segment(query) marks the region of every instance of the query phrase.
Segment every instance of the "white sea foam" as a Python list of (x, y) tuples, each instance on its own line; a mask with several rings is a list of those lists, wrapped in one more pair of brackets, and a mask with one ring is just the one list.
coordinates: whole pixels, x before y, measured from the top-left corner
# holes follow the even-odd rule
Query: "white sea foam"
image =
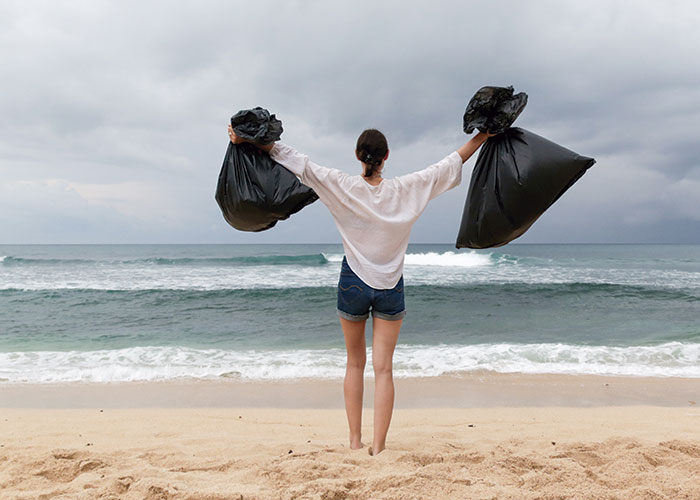
[[(407, 253), (405, 257), (405, 265), (410, 266), (429, 266), (452, 267), (460, 268), (493, 265), (491, 254), (483, 254), (472, 251), (468, 252), (455, 252), (450, 251), (441, 253), (436, 252), (416, 253)], [(324, 257), (330, 262), (341, 262), (343, 258), (343, 254), (324, 254)]]
[(481, 254), (472, 251), (464, 253), (448, 252), (440, 253), (432, 252), (413, 254), (407, 254), (405, 258), (405, 264), (409, 266), (434, 266), (447, 267), (464, 268), (493, 265), (491, 254)]
[[(72, 289), (116, 290), (204, 290), (319, 287), (333, 287), (337, 285), (339, 265), (343, 254), (323, 254), (328, 263), (324, 265), (269, 265), (219, 266), (211, 262), (204, 266), (192, 265), (155, 265), (151, 262), (124, 266), (118, 262), (95, 265), (0, 265), (0, 289), (41, 290)], [(666, 288), (700, 288), (700, 272), (693, 270), (657, 269), (646, 266), (636, 268), (624, 267), (592, 267), (569, 263), (561, 265), (543, 260), (518, 258), (501, 253), (457, 252), (440, 252), (410, 253), (406, 255), (404, 274), (407, 284), (453, 286), (518, 283), (529, 284), (549, 284), (584, 283)]]
[[(118, 350), (80, 351), (59, 352), (55, 351), (0, 353), (0, 380), (12, 383), (115, 382), (166, 380), (180, 378), (208, 378), (231, 377), (247, 380), (275, 380), (301, 378), (340, 379), (344, 376), (346, 356), (344, 349), (268, 351), (258, 350), (241, 351), (176, 347), (133, 347)], [(397, 346), (394, 358), (394, 373), (396, 377), (437, 376), (450, 373), (483, 370), (507, 373), (587, 374), (700, 378), (700, 344), (670, 343), (654, 346), (615, 347), (556, 344), (492, 344), (449, 346)], [(366, 375), (372, 377), (369, 363)], [(371, 360), (371, 347), (368, 354)]]
[(330, 262), (342, 262), (343, 256), (345, 255), (341, 254), (328, 254), (322, 253), (323, 257)]

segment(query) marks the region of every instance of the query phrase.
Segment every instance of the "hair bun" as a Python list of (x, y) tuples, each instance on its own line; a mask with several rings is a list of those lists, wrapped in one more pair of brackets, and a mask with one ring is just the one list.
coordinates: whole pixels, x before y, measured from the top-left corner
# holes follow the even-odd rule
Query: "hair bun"
[(371, 176), (375, 168), (379, 167), (382, 163), (388, 151), (388, 146), (385, 136), (379, 131), (375, 129), (367, 129), (362, 133), (358, 139), (356, 147), (357, 158), (365, 165), (365, 177)]
[(369, 152), (365, 151), (364, 151), (361, 156), (361, 161), (366, 164), (375, 167), (380, 165), (381, 163), (381, 159), (377, 156), (376, 156)]

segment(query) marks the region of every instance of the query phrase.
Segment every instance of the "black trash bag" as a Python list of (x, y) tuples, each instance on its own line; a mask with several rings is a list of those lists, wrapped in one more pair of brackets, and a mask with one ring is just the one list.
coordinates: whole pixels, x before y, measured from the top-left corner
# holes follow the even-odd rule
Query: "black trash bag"
[(463, 119), (463, 131), (470, 135), (476, 128), (482, 132), (501, 133), (510, 127), (526, 106), (528, 97), (524, 92), (513, 95), (513, 86), (501, 87), (485, 86), (478, 90), (467, 106)]
[(281, 121), (277, 119), (274, 114), (270, 115), (269, 111), (261, 107), (257, 107), (249, 110), (241, 110), (231, 118), (231, 125), (237, 136), (250, 140), (263, 145), (270, 144), (280, 139), (283, 130)]
[(319, 198), (311, 188), (301, 183), (293, 173), (271, 159), (267, 153), (248, 143), (234, 144), (229, 142), (221, 171), (219, 175), (215, 198), (227, 222), (237, 230), (256, 232), (272, 228), (280, 220), (284, 220)]
[(489, 138), (482, 146), (473, 171), (456, 244), (457, 248), (485, 248), (502, 246), (524, 234), (537, 219), (595, 163), (594, 159), (581, 156), (534, 133), (517, 127), (513, 127), (498, 135)]

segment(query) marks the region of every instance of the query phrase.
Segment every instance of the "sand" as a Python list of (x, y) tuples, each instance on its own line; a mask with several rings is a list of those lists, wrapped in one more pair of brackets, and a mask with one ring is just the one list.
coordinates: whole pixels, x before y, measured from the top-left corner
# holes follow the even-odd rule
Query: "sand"
[[(313, 499), (537, 499), (542, 500), (587, 499), (700, 499), (700, 408), (691, 401), (676, 401), (679, 389), (672, 380), (639, 383), (646, 388), (669, 386), (667, 405), (590, 406), (591, 394), (611, 397), (601, 379), (584, 379), (593, 386), (582, 393), (577, 406), (541, 405), (551, 400), (545, 389), (528, 395), (535, 406), (498, 406), (474, 408), (398, 408), (395, 412), (385, 451), (372, 458), (366, 450), (349, 450), (345, 414), (332, 400), (329, 408), (200, 408), (173, 404), (166, 408), (0, 408), (0, 499), (188, 499), (192, 500)], [(93, 395), (99, 403), (122, 393), (134, 392), (134, 385), (103, 386), (102, 397), (94, 385), (72, 386), (73, 394)], [(220, 386), (164, 384), (159, 385), (186, 394), (175, 402), (198, 402), (195, 393), (220, 390)], [(419, 391), (405, 392), (433, 382), (403, 382), (396, 398), (415, 402)], [(363, 442), (371, 443), (372, 409), (364, 410)], [(46, 387), (26, 386), (26, 402), (34, 402)], [(563, 383), (582, 388), (582, 379), (557, 379), (556, 387)], [(520, 390), (534, 381), (514, 377), (500, 389), (521, 379)], [(290, 386), (313, 394), (315, 386), (299, 384)], [(0, 400), (13, 391), (2, 388)], [(245, 386), (254, 393), (259, 384)], [(64, 398), (64, 407), (76, 402)]]
[[(332, 499), (669, 499), (700, 499), (700, 413), (697, 409), (646, 407), (610, 407), (606, 408), (571, 408), (405, 409), (396, 411), (386, 450), (373, 458), (364, 450), (349, 450), (345, 438), (345, 416), (343, 410), (257, 409), (129, 409), (3, 410), (0, 429), (0, 491), (3, 499)], [(369, 438), (372, 426), (365, 425), (365, 433)]]

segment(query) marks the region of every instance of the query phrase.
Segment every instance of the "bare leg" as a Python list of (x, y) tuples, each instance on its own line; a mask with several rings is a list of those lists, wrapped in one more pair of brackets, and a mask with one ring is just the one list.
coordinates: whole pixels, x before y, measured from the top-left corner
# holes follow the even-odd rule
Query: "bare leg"
[(394, 390), (392, 366), (393, 353), (398, 339), (400, 329), (403, 320), (391, 321), (373, 318), (372, 360), (375, 377), (374, 418), (374, 427), (373, 446), (369, 450), (371, 455), (375, 455), (381, 452), (385, 447), (387, 435), (393, 411), (394, 401)]
[(350, 434), (350, 449), (357, 449), (362, 448), (361, 435), (361, 427), (363, 403), (363, 394), (364, 372), (366, 362), (365, 327), (366, 321), (359, 321), (355, 322), (340, 318), (341, 325), (345, 339), (347, 354), (347, 362), (344, 383), (344, 389), (345, 405)]

